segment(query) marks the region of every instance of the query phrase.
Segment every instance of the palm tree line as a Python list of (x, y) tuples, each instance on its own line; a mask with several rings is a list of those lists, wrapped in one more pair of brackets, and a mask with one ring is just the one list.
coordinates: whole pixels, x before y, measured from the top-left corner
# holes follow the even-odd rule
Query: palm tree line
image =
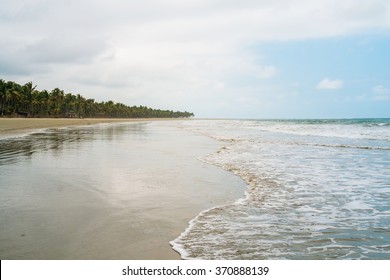
[(194, 116), (194, 113), (155, 109), (144, 106), (130, 106), (120, 103), (116, 103), (112, 101), (102, 102), (97, 102), (93, 99), (87, 99), (79, 94), (66, 93), (58, 88), (56, 88), (50, 91), (46, 90), (37, 90), (35, 85), (31, 82), (21, 85), (12, 81), (6, 81), (0, 78), (0, 116), (5, 117), (21, 116), (36, 117), (48, 117), (59, 118), (63, 117), (96, 118), (185, 118)]

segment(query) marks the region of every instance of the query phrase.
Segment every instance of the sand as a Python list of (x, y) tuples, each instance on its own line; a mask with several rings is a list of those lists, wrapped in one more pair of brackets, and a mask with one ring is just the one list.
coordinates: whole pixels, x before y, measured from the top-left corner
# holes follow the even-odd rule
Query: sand
[(39, 129), (52, 128), (79, 126), (92, 125), (102, 123), (134, 122), (138, 121), (146, 121), (167, 120), (165, 119), (137, 119), (105, 118), (87, 118), (83, 119), (75, 118), (0, 118), (0, 136), (6, 137), (11, 136), (16, 136), (29, 133)]
[[(98, 140), (78, 139), (95, 135), (79, 130), (83, 134), (69, 133), (70, 139), (47, 138), (39, 134), (27, 136), (28, 141), (20, 141), (23, 147), (19, 149), (16, 144), (11, 146), (17, 156), (15, 164), (0, 165), (0, 205), (2, 209), (0, 216), (0, 259), (180, 259), (179, 255), (170, 247), (169, 242), (186, 229), (188, 222), (200, 212), (214, 206), (233, 202), (244, 195), (245, 184), (236, 176), (219, 168), (201, 162), (197, 158), (216, 151), (222, 144), (203, 136), (193, 134), (178, 127), (178, 122), (143, 122), (106, 126), (97, 129)], [(0, 119), (1, 134), (5, 131), (13, 133), (37, 128), (93, 124), (97, 122), (124, 121), (130, 120), (19, 119)], [(39, 141), (46, 141), (48, 147), (40, 148)], [(108, 134), (103, 133), (106, 128)]]

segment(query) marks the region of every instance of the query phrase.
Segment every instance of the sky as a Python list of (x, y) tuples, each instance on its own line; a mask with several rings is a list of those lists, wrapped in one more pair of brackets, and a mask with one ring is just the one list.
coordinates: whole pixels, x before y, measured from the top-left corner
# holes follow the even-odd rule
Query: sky
[(59, 88), (65, 91), (102, 101), (112, 100), (130, 105), (142, 105), (154, 108), (193, 112), (197, 118), (360, 118), (390, 117), (390, 1), (386, 0), (159, 0), (0, 0), (0, 79), (15, 81), (22, 84), (32, 81), (39, 90)]

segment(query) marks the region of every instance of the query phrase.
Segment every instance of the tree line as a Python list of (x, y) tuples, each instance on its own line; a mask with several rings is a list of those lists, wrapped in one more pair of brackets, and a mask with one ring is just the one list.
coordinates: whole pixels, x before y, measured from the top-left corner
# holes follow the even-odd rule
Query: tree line
[(58, 88), (56, 88), (50, 91), (46, 90), (37, 90), (35, 85), (31, 82), (21, 85), (12, 81), (6, 81), (0, 78), (0, 115), (4, 117), (8, 116), (45, 117), (61, 118), (62, 117), (95, 118), (182, 118), (193, 117), (194, 113), (155, 109), (144, 106), (130, 106), (120, 103), (116, 103), (112, 101), (101, 102), (97, 102), (93, 99), (87, 99), (79, 94), (66, 93)]

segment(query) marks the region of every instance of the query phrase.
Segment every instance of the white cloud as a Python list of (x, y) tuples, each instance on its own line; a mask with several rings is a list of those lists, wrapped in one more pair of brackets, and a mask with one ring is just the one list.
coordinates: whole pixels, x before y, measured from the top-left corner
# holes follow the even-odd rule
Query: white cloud
[(377, 94), (386, 94), (390, 93), (390, 89), (385, 87), (382, 85), (378, 85), (374, 87), (373, 87), (372, 91)]
[(332, 80), (328, 78), (325, 78), (319, 82), (317, 86), (317, 89), (332, 90), (339, 89), (343, 87), (343, 81), (338, 79)]
[(390, 89), (385, 87), (382, 85), (378, 85), (372, 88), (373, 98), (373, 99), (378, 101), (385, 100), (390, 100)]
[[(259, 85), (276, 76), (279, 72), (278, 66), (259, 58), (259, 54), (252, 53), (246, 48), (268, 41), (284, 41), (354, 34), (379, 29), (390, 30), (390, 0), (327, 0), (246, 0), (240, 1), (210, 0), (150, 0), (144, 1), (126, 0), (72, 0), (60, 1), (38, 0), (2, 0), (0, 15), (0, 36), (7, 39), (0, 42), (0, 73), (5, 78), (20, 80), (25, 77), (38, 83), (40, 87), (59, 86), (65, 90), (76, 89), (79, 93), (100, 99), (108, 99), (112, 95), (120, 97), (119, 101), (129, 103), (137, 102), (149, 105), (169, 107), (173, 103), (181, 109), (187, 109), (207, 103), (217, 92), (227, 92), (233, 80), (237, 83), (254, 79)], [(324, 89), (335, 89), (342, 87), (343, 81), (326, 79), (317, 86)], [(240, 93), (232, 94), (226, 98), (235, 99)], [(175, 98), (174, 103), (169, 97)], [(248, 87), (248, 91), (255, 90)]]
[(390, 101), (390, 88), (388, 88), (382, 85), (379, 85), (372, 87), (370, 92), (366, 92), (355, 96), (347, 96), (345, 97), (345, 101), (349, 102), (351, 101), (366, 102), (377, 102)]

